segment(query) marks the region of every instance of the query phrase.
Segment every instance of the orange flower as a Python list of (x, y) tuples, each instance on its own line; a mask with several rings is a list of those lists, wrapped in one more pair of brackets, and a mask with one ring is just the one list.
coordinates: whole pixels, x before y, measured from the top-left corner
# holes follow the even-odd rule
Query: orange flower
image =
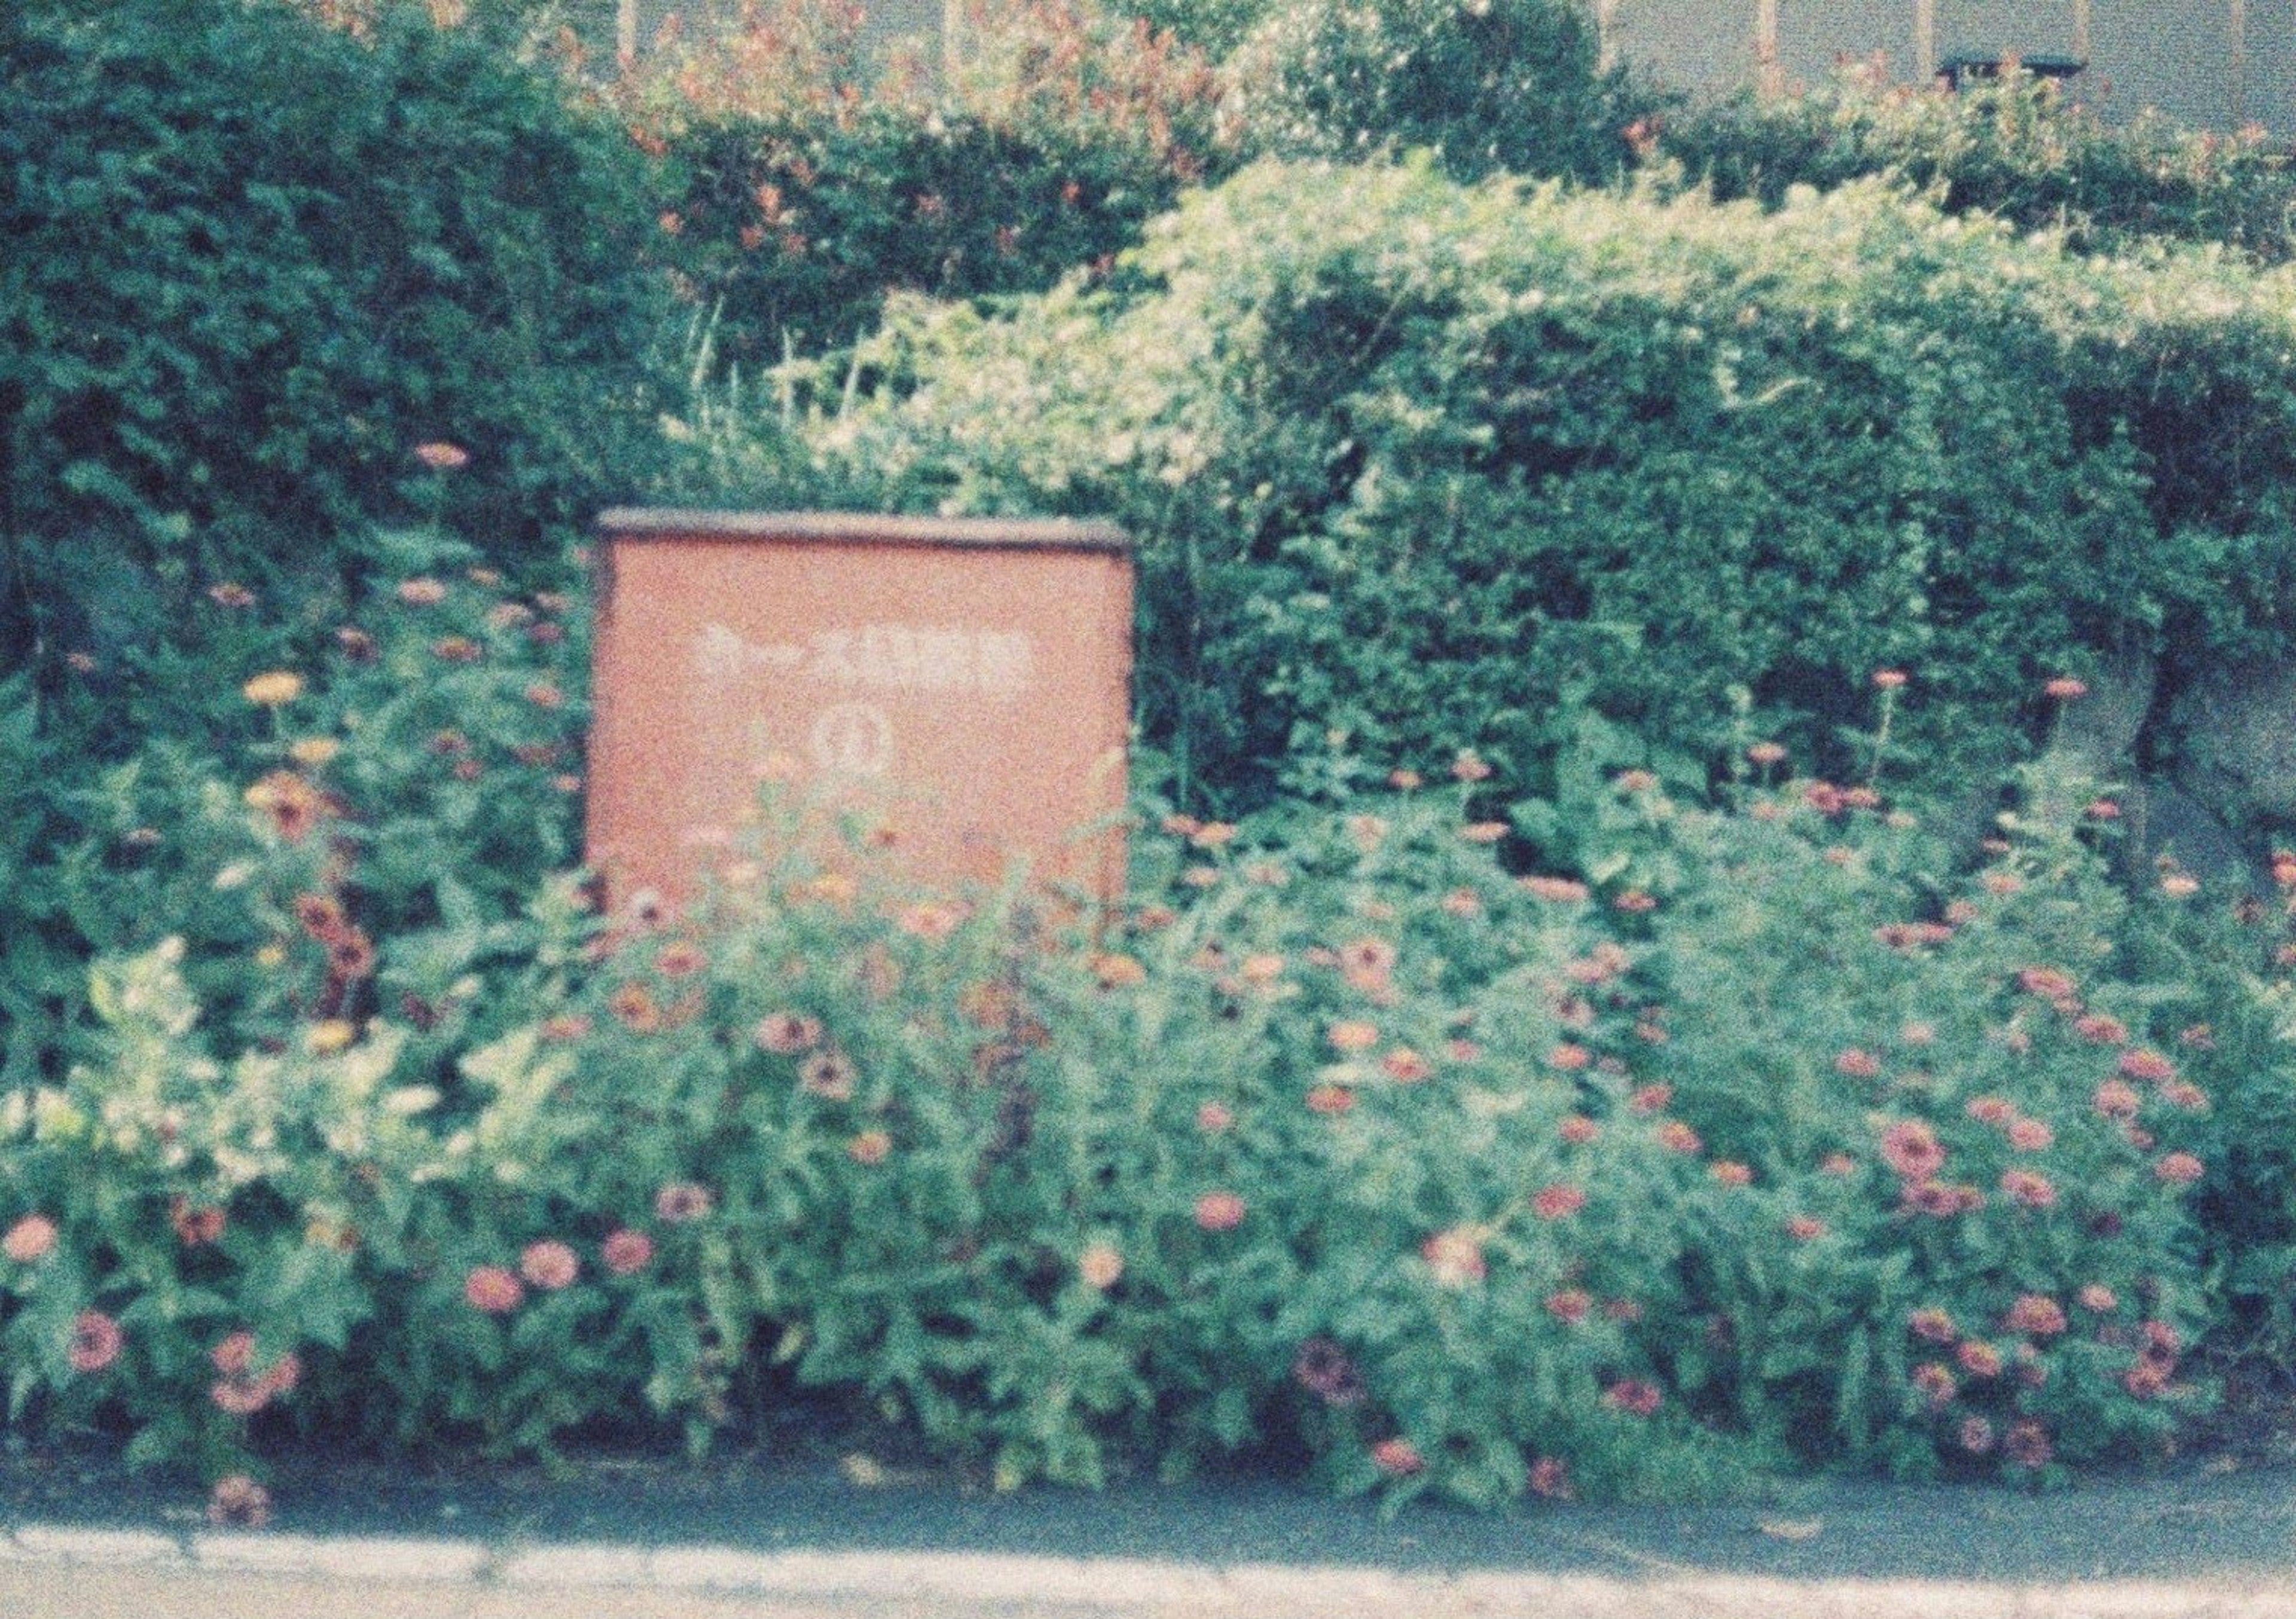
[(1351, 1052), (1367, 1050), (1379, 1042), (1379, 1032), (1375, 1025), (1357, 1018), (1334, 1022), (1327, 1031), (1327, 1039), (1336, 1050)]
[(1244, 1200), (1234, 1192), (1226, 1190), (1213, 1190), (1203, 1194), (1194, 1202), (1193, 1217), (1200, 1229), (1212, 1232), (1227, 1232), (1242, 1223), (1247, 1211)]
[(1114, 1285), (1123, 1273), (1124, 1262), (1119, 1251), (1105, 1242), (1088, 1245), (1079, 1255), (1077, 1268), (1079, 1280), (1087, 1287), (1097, 1291), (1104, 1291)]
[(242, 687), (242, 695), (250, 704), (276, 708), (291, 701), (300, 695), (304, 683), (299, 675), (291, 671), (275, 670), (258, 675), (246, 682)]

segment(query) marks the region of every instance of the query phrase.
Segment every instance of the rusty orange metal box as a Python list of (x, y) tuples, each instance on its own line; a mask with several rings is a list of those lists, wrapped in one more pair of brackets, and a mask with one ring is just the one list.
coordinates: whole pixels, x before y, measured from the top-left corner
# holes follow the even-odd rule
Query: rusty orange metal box
[(1082, 886), (1111, 898), (1120, 887), (1132, 623), (1132, 566), (1126, 537), (1106, 524), (619, 509), (602, 517), (587, 820), (588, 857), (617, 904), (644, 889), (674, 904), (692, 896), (709, 854), (751, 813), (763, 773), (795, 773), (806, 788), (882, 811), (898, 830), (894, 857), (929, 887), (1002, 880), (1020, 859), (1036, 879)]

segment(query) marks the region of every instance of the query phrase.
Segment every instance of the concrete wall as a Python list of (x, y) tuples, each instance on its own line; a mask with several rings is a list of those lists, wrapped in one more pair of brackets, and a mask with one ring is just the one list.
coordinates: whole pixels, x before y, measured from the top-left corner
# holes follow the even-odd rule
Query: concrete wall
[[(2150, 106), (2190, 125), (2224, 129), (2255, 121), (2280, 143), (2296, 143), (2296, 0), (2088, 0), (2090, 66), (2070, 84), (2073, 91), (2109, 117), (2122, 120)], [(1714, 94), (1755, 82), (1758, 0), (1618, 0), (1615, 38), (1623, 56), (1688, 89)], [(1919, 78), (1917, 0), (1777, 0), (1777, 59), (1789, 81), (1824, 82), (1841, 59), (1882, 54), (1893, 78), (1910, 83)], [(1931, 0), (1936, 54), (2076, 54), (2076, 0)], [(2244, 10), (2244, 60), (2236, 62), (2233, 16)]]

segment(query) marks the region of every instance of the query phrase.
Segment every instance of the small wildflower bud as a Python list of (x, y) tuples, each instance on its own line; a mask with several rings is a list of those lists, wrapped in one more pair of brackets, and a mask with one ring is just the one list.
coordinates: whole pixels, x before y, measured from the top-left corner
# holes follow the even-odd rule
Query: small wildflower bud
[(2088, 690), (2085, 683), (2076, 678), (2060, 675), (2046, 682), (2043, 689), (2045, 695), (2053, 699), (2065, 701), (2079, 699), (2087, 694)]
[(1907, 676), (1904, 671), (1893, 668), (1883, 668), (1874, 672), (1872, 676), (1872, 682), (1874, 686), (1884, 691), (1892, 691), (1901, 688), (1906, 683)]

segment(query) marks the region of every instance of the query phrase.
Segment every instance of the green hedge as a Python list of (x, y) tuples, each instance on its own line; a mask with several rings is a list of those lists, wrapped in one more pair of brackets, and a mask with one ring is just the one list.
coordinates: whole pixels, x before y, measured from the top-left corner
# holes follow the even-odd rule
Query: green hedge
[[(342, 539), (372, 519), (447, 516), (514, 556), (630, 481), (641, 459), (661, 300), (636, 249), (650, 223), (634, 155), (612, 128), (570, 110), (556, 78), (518, 59), (516, 8), (479, 6), (467, 27), (439, 29), (422, 5), (387, 5), (362, 37), (335, 29), (277, 0), (129, 0), (102, 8), (29, 0), (0, 20), (0, 228), (9, 242), (0, 288), (0, 669), (78, 651), (111, 670), (136, 663), (213, 584), (355, 576), (362, 565)], [(466, 446), (475, 464), (450, 487), (427, 477), (409, 452), (433, 440)]]
[(2076, 251), (2114, 251), (2151, 237), (2226, 244), (2276, 263), (2290, 257), (2296, 220), (2296, 180), (2257, 127), (2229, 136), (2183, 129), (2152, 113), (2116, 128), (2053, 83), (2022, 75), (1946, 94), (1878, 89), (1853, 77), (1839, 85), (1783, 97), (1743, 95), (1707, 107), (1672, 109), (1658, 126), (1649, 153), (1726, 199), (1753, 197), (1776, 207), (1797, 184), (1829, 189), (1861, 176), (1892, 176), (1924, 190), (1949, 213), (1985, 211), (2030, 229), (2062, 230)]
[(1598, 181), (1615, 176), (1630, 162), (1629, 128), (1652, 116), (1665, 100), (1624, 69), (1602, 70), (1590, 19), (1572, 0), (1304, 0), (1267, 9), (1264, 21), (1226, 64), (1246, 142), (1259, 154), (1357, 160), (1407, 149), (1430, 149), (1447, 173), (1468, 179), (1499, 171)]
[(1966, 766), (1993, 777), (2041, 717), (2044, 678), (2132, 643), (2181, 662), (2287, 650), (2292, 572), (2284, 488), (2296, 451), (2290, 281), (2199, 249), (2087, 259), (1866, 182), (1779, 207), (1449, 183), (1431, 172), (1264, 166), (1184, 203), (1130, 266), (1152, 290), (1125, 298), (1067, 288), (1000, 318), (912, 306), (861, 356), (875, 396), (820, 416), (817, 455), (897, 500), (949, 508), (1095, 510), (1117, 513), (1141, 539), (1144, 585), (1139, 686), (1147, 739), (1177, 763), (1185, 792), (1229, 805), (1473, 746), (1502, 765), (1508, 786), (1545, 791), (1591, 710), (1633, 731), (1621, 748), (1702, 780), (1720, 751), (1774, 734), (1827, 769), (1848, 764), (1833, 732), (1879, 667), (1909, 670), (1923, 700), (1892, 740), (1916, 748), (1931, 786)]

